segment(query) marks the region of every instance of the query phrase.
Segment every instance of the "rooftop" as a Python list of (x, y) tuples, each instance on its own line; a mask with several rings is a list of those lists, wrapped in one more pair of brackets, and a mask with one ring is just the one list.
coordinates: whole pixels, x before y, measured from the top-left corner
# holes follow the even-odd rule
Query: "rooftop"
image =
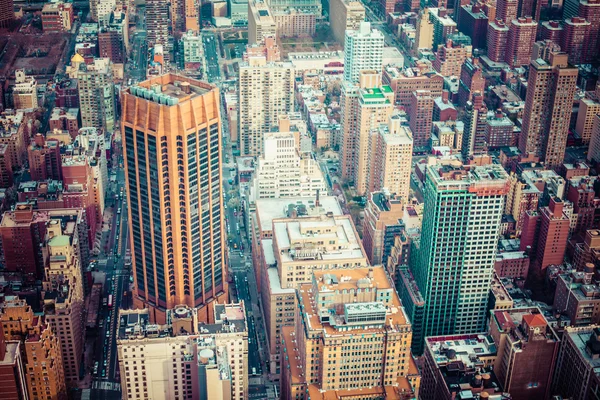
[(318, 217), (282, 220), (273, 220), (273, 238), (279, 252), (276, 256), (283, 262), (289, 262), (303, 260), (315, 260), (364, 259), (366, 256), (351, 219), (349, 216), (335, 216), (329, 217), (324, 216)]
[(196, 97), (201, 96), (216, 88), (206, 83), (194, 79), (173, 74), (165, 74), (139, 83), (126, 89), (125, 92), (137, 97), (141, 97), (147, 100), (158, 103), (162, 105), (175, 106), (180, 102), (184, 102)]
[(494, 321), (502, 331), (506, 332), (514, 343), (513, 345), (521, 346), (525, 343), (532, 341), (542, 340), (558, 342), (559, 338), (552, 328), (548, 324), (548, 322), (539, 308), (535, 307), (529, 308), (516, 308), (505, 310), (499, 310), (493, 311), (493, 315)]
[(316, 206), (315, 198), (311, 197), (294, 197), (274, 199), (260, 199), (256, 200), (256, 211), (258, 218), (260, 232), (268, 231), (272, 231), (272, 223), (274, 219), (291, 217), (291, 211), (295, 211), (298, 217), (302, 217), (318, 215), (323, 215), (330, 211), (337, 216), (342, 215), (342, 211), (336, 196), (320, 196), (319, 201), (319, 206)]
[(438, 190), (467, 190), (474, 193), (480, 194), (506, 194), (507, 190), (508, 175), (501, 165), (493, 164), (471, 167), (461, 166), (457, 167), (450, 164), (439, 164), (427, 167), (427, 176), (431, 179), (433, 179)]
[(600, 325), (589, 325), (591, 326), (579, 327), (567, 327), (565, 330), (564, 335), (568, 335), (575, 347), (579, 352), (580, 357), (587, 362), (590, 369), (591, 367), (596, 375), (600, 375), (600, 343), (597, 338), (600, 334)]

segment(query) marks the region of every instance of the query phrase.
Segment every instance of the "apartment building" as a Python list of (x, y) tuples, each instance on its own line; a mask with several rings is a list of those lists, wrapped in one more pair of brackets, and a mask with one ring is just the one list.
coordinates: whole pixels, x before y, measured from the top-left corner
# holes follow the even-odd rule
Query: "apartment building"
[(296, 327), (283, 327), (281, 395), (283, 400), (300, 399), (340, 399), (350, 397), (358, 398), (405, 399), (414, 398), (419, 388), (420, 378), (410, 352), (411, 336), (411, 326), (391, 282), (382, 267), (364, 267), (356, 269), (333, 269), (314, 272), (310, 281), (300, 285), (298, 292), (298, 311), (296, 315)]
[(279, 116), (288, 114), (294, 111), (294, 68), (290, 62), (268, 62), (264, 55), (253, 57), (248, 57), (248, 61), (240, 64), (239, 73), (239, 141), (240, 151), (243, 156), (259, 156), (263, 154), (264, 135), (277, 125)]
[(115, 112), (115, 99), (114, 84), (112, 70), (112, 62), (107, 58), (95, 58), (92, 64), (81, 63), (78, 69), (75, 73), (78, 80), (78, 86), (82, 127), (91, 127), (102, 129), (106, 132), (113, 132), (116, 117)]
[(344, 51), (344, 81), (358, 84), (362, 70), (372, 70), (379, 74), (382, 69), (383, 57), (384, 37), (382, 33), (376, 29), (372, 28), (369, 22), (362, 21), (357, 30), (346, 30), (345, 34)]
[(376, 191), (369, 194), (364, 216), (362, 243), (369, 260), (372, 265), (387, 265), (387, 260), (395, 243), (395, 236), (401, 233), (405, 227), (402, 221), (402, 217), (404, 213), (404, 206), (400, 198), (392, 195), (386, 191)]
[(269, 37), (272, 38), (276, 38), (277, 34), (277, 25), (273, 16), (266, 2), (261, 0), (249, 0), (248, 21), (248, 45), (258, 44), (263, 42), (265, 38)]
[(360, 28), (360, 24), (365, 20), (365, 8), (360, 1), (350, 0), (331, 0), (329, 3), (329, 21), (333, 36), (338, 43), (344, 43), (346, 31), (357, 30)]
[(162, 398), (166, 400), (202, 399), (229, 400), (243, 400), (248, 398), (248, 329), (243, 302), (234, 304), (213, 304), (215, 319), (214, 324), (205, 324), (198, 321), (198, 311), (183, 305), (168, 311), (169, 324), (150, 324), (150, 314), (148, 309), (120, 310), (117, 343), (117, 348), (122, 389), (124, 398), (135, 399)]
[(292, 132), (269, 132), (264, 135), (264, 154), (257, 160), (256, 171), (254, 177), (254, 190), (253, 195), (254, 199), (267, 198), (296, 197), (315, 197), (318, 192), (326, 194), (327, 186), (321, 170), (317, 162), (310, 153), (299, 153), (297, 143), (297, 135)]
[(24, 70), (20, 69), (15, 71), (15, 83), (13, 87), (12, 97), (14, 109), (34, 109), (38, 107), (37, 88), (37, 82), (34, 77), (26, 75)]

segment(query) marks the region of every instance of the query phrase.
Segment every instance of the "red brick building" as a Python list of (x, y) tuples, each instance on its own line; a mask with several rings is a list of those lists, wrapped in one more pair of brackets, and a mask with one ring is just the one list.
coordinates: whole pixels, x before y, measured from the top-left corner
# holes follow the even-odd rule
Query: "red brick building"
[(568, 182), (568, 187), (566, 199), (573, 203), (573, 211), (576, 216), (576, 221), (575, 232), (582, 232), (597, 227), (596, 219), (595, 215), (596, 211), (600, 209), (600, 198), (597, 197), (594, 188), (596, 178), (587, 176), (571, 178)]
[(494, 22), (490, 22), (487, 31), (487, 55), (489, 59), (495, 62), (503, 62), (506, 55), (506, 50), (509, 32), (508, 26), (501, 20), (497, 20)]
[(511, 68), (527, 65), (530, 63), (532, 50), (536, 39), (537, 27), (537, 23), (530, 17), (522, 17), (515, 20), (511, 21), (509, 28), (508, 39), (506, 48), (505, 61)]
[(558, 198), (551, 198), (548, 206), (539, 209), (540, 221), (537, 250), (534, 264), (537, 268), (542, 270), (551, 265), (563, 264), (569, 233), (570, 225), (570, 221), (563, 211), (564, 204), (562, 200)]
[(511, 22), (517, 18), (519, 0), (497, 0), (496, 5), (496, 19), (501, 21), (508, 26)]
[(411, 104), (409, 118), (410, 118), (409, 122), (413, 135), (413, 145), (415, 148), (420, 147), (428, 147), (430, 144), (434, 100), (430, 91), (424, 90), (418, 90), (412, 93)]
[(600, 0), (579, 0), (578, 16), (584, 19), (590, 23), (589, 38), (586, 51), (585, 59), (592, 60), (596, 58), (600, 53)]
[(495, 110), (497, 111), (488, 113), (485, 130), (486, 134), (485, 134), (488, 145), (488, 148), (495, 148), (507, 146), (515, 146), (514, 124), (507, 116), (507, 115), (500, 110)]
[(458, 23), (458, 30), (471, 38), (473, 48), (485, 48), (486, 44), (486, 40), (488, 23), (488, 16), (484, 13), (483, 4), (478, 3), (473, 5), (465, 5), (459, 8), (460, 16)]
[(108, 58), (115, 64), (119, 64), (124, 63), (124, 48), (120, 33), (116, 29), (104, 28), (98, 33), (99, 53), (100, 57)]
[(0, 143), (0, 188), (8, 188), (12, 186), (13, 182), (12, 159), (11, 148), (8, 144), (4, 143)]
[(37, 134), (28, 148), (28, 156), (31, 178), (35, 181), (53, 179), (58, 180), (62, 180), (61, 156), (60, 151), (60, 145), (58, 140), (54, 139), (46, 141), (43, 135)]
[(449, 100), (449, 91), (443, 91), (441, 97), (434, 99), (433, 113), (432, 117), (434, 121), (446, 121), (450, 120), (455, 121), (457, 120), (458, 112), (454, 106)]
[(55, 129), (63, 131), (68, 131), (73, 140), (78, 134), (80, 128), (79, 121), (79, 109), (75, 108), (69, 108), (55, 107), (52, 111), (49, 122), (49, 127), (51, 131)]
[(575, 65), (589, 62), (593, 60), (586, 58), (590, 55), (587, 51), (587, 45), (590, 39), (591, 23), (580, 17), (574, 17), (564, 21), (564, 29), (560, 44), (562, 51), (568, 54), (568, 62)]
[(485, 93), (485, 79), (483, 75), (481, 66), (480, 66), (478, 58), (468, 58), (461, 66), (460, 78), (458, 94), (459, 100), (459, 105), (464, 107), (468, 101), (471, 101), (473, 93)]
[(540, 24), (539, 31), (540, 29), (539, 35), (542, 40), (550, 40), (558, 44), (560, 44), (563, 32), (564, 29), (560, 23), (560, 21), (553, 20), (551, 21), (545, 21)]

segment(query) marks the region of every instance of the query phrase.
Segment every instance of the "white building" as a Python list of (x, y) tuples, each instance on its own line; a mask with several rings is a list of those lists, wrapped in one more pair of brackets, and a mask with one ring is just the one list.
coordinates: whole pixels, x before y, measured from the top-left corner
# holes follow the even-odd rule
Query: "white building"
[(267, 63), (265, 56), (249, 57), (248, 62), (240, 63), (239, 76), (239, 135), (241, 156), (259, 156), (263, 154), (263, 135), (276, 126), (280, 115), (288, 114), (294, 110), (294, 70), (292, 64), (288, 62)]
[(382, 71), (383, 59), (384, 36), (381, 32), (375, 29), (371, 29), (371, 24), (365, 21), (360, 24), (359, 30), (347, 30), (345, 35), (344, 58), (344, 80), (349, 82), (358, 83), (360, 74), (360, 71), (367, 70)]
[(224, 400), (243, 400), (248, 398), (248, 335), (243, 302), (238, 304), (214, 304), (215, 324), (198, 324), (196, 310), (181, 306), (168, 312), (169, 325), (149, 324), (149, 315), (147, 309), (139, 310), (121, 310), (118, 331), (117, 349), (121, 380), (121, 386), (124, 399), (154, 399), (177, 400), (197, 399)]
[(323, 194), (328, 190), (321, 170), (318, 164), (309, 153), (304, 153), (302, 157), (297, 149), (296, 138), (293, 132), (270, 132), (265, 135), (264, 142), (264, 154), (259, 158), (254, 179), (254, 198), (259, 199), (264, 198), (301, 197), (315, 197), (318, 191)]
[(97, 20), (101, 26), (107, 25), (110, 21), (111, 13), (115, 10), (116, 4), (116, 0), (96, 0), (96, 16)]
[(34, 77), (26, 75), (24, 70), (20, 69), (15, 71), (16, 78), (13, 90), (13, 101), (15, 109), (24, 109), (37, 108), (38, 106), (37, 91), (37, 82)]
[(184, 67), (187, 71), (187, 69), (193, 69), (195, 70), (203, 67), (204, 53), (203, 49), (202, 38), (198, 34), (191, 31), (187, 31), (189, 32), (183, 34), (181, 38), (181, 42), (183, 49), (183, 55)]

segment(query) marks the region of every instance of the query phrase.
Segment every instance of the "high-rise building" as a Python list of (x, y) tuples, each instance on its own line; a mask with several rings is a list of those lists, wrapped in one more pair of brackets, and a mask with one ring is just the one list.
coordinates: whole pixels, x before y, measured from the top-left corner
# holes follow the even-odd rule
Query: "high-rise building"
[(116, 118), (115, 107), (115, 99), (114, 84), (112, 72), (112, 64), (109, 58), (96, 58), (92, 64), (81, 63), (76, 73), (78, 84), (82, 127), (94, 127), (109, 132), (113, 132)]
[(413, 399), (419, 387), (420, 379), (410, 352), (411, 338), (411, 326), (394, 288), (382, 267), (351, 269), (332, 269), (324, 271), (314, 271), (309, 282), (301, 284), (298, 293), (298, 311), (296, 315), (296, 327), (283, 327), (281, 394), (283, 400), (302, 399), (341, 399), (358, 395), (364, 398), (395, 399)]
[(488, 22), (489, 18), (484, 11), (483, 3), (479, 3), (473, 4), (463, 5), (459, 10), (455, 10), (455, 15), (457, 12), (460, 16), (458, 23), (458, 30), (471, 38), (473, 48), (479, 48), (483, 49), (486, 45), (486, 41)]
[(369, 22), (361, 22), (358, 30), (347, 30), (345, 34), (344, 57), (344, 80), (358, 85), (361, 71), (368, 70), (375, 71), (380, 74), (382, 70), (383, 57), (384, 37), (382, 33), (376, 29), (372, 29)]
[(431, 64), (417, 62), (417, 66), (413, 68), (400, 69), (392, 66), (385, 66), (383, 73), (383, 82), (391, 87), (395, 94), (395, 104), (404, 107), (409, 115), (414, 91), (421, 90), (430, 91), (431, 95), (434, 99), (442, 96), (444, 84), (444, 78), (432, 68)]
[(514, 20), (518, 17), (518, 10), (519, 0), (498, 0), (496, 4), (496, 20), (501, 20), (504, 24), (508, 25)]
[(25, 378), (24, 365), (21, 353), (22, 344), (18, 341), (6, 341), (1, 323), (0, 323), (0, 398), (7, 400), (20, 400), (27, 399), (27, 390)]
[(12, 93), (13, 103), (13, 107), (16, 109), (28, 109), (32, 108), (34, 109), (38, 107), (37, 88), (37, 80), (32, 76), (28, 76), (25, 74), (25, 70), (20, 69), (15, 71), (15, 82)]
[(253, 197), (257, 199), (261, 198), (304, 197), (315, 197), (317, 193), (326, 194), (327, 186), (321, 170), (317, 162), (310, 153), (300, 154), (297, 149), (296, 138), (293, 132), (270, 132), (265, 134), (264, 155), (259, 158), (255, 169)]
[(553, 388), (552, 393), (566, 398), (583, 399), (593, 399), (600, 390), (600, 378), (596, 372), (600, 366), (600, 325), (587, 325), (580, 327), (566, 327), (562, 336), (553, 379)]
[(11, 24), (15, 17), (13, 2), (13, 0), (0, 0), (0, 28), (8, 28)]
[(62, 180), (62, 173), (60, 147), (59, 141), (54, 139), (46, 141), (43, 135), (37, 133), (28, 149), (28, 157), (30, 169), (31, 179), (36, 181), (52, 179), (58, 180)]
[(434, 49), (439, 45), (445, 43), (449, 35), (456, 33), (457, 29), (457, 24), (450, 16), (447, 9), (442, 7), (440, 8), (429, 8), (429, 15), (430, 19), (433, 24), (433, 41), (432, 45)]
[[(578, 16), (584, 19), (590, 23), (590, 26), (588, 34), (589, 39), (587, 42), (587, 47), (585, 50), (585, 60), (594, 60), (600, 53), (600, 0), (579, 0), (578, 9)], [(564, 18), (568, 18), (565, 15)]]
[(497, 347), (497, 355), (494, 365), (494, 373), (498, 379), (504, 391), (510, 393), (511, 399), (516, 400), (526, 400), (534, 398), (550, 398), (552, 377), (560, 340), (557, 334), (548, 324), (540, 309), (536, 308), (519, 308), (492, 311), (489, 326), (489, 333)]
[(150, 324), (150, 314), (147, 309), (121, 310), (119, 318), (120, 322), (117, 334), (117, 348), (122, 391), (125, 398), (136, 399), (160, 398), (167, 400), (190, 399), (231, 400), (243, 400), (248, 398), (248, 325), (246, 319), (245, 308), (243, 302), (234, 304), (221, 304), (213, 303), (215, 322), (211, 324), (199, 323), (197, 310), (181, 305), (174, 309), (168, 311), (168, 324)]
[(41, 18), (44, 33), (51, 33), (68, 32), (71, 30), (74, 19), (74, 14), (73, 3), (58, 2), (46, 3), (43, 8)]
[(250, 45), (262, 43), (266, 37), (270, 37), (275, 38), (277, 34), (277, 26), (270, 9), (265, 1), (261, 0), (249, 0), (248, 21), (248, 44)]
[(331, 0), (329, 3), (329, 17), (330, 25), (333, 36), (338, 43), (344, 43), (345, 39), (346, 31), (353, 30), (359, 30), (361, 22), (365, 21), (365, 8), (360, 1), (352, 0)]
[(470, 51), (466, 46), (457, 43), (453, 43), (449, 38), (444, 45), (439, 45), (437, 49), (436, 56), (432, 64), (437, 71), (444, 77), (456, 76), (460, 76), (461, 67), (469, 55)]
[(509, 33), (509, 28), (502, 20), (498, 20), (489, 23), (487, 33), (487, 57), (494, 62), (503, 62), (506, 56), (506, 50)]
[[(84, 308), (84, 301), (83, 276), (78, 238), (75, 220), (63, 224), (60, 218), (53, 218), (47, 225), (45, 246), (48, 253), (48, 263), (45, 268), (45, 279), (43, 283), (44, 313), (46, 320), (59, 340), (62, 355), (65, 380), (68, 386), (75, 386), (79, 380), (82, 364), (85, 339), (85, 331), (83, 318)], [(72, 214), (72, 210), (68, 210), (66, 214)]]
[(374, 140), (376, 140), (375, 151), (371, 159), (369, 168), (370, 174), (369, 192), (385, 190), (394, 195), (407, 205), (409, 199), (411, 168), (413, 145), (412, 133), (408, 126), (399, 115), (391, 115), (387, 124), (382, 124), (376, 132)]
[(134, 305), (143, 305), (149, 308), (151, 321), (164, 324), (166, 310), (182, 304), (199, 309), (199, 319), (203, 321), (212, 320), (209, 304), (214, 301), (223, 302), (227, 297), (222, 175), (219, 93), (217, 88), (202, 82), (172, 74), (167, 74), (143, 82), (124, 91), (122, 95), (122, 130), (124, 134), (125, 169), (127, 182), (130, 242), (132, 250), (132, 266), (134, 281)]
[(587, 63), (591, 61), (588, 57), (588, 42), (590, 39), (589, 35), (591, 28), (591, 23), (580, 17), (574, 17), (564, 21), (564, 28), (560, 43), (561, 50), (569, 55), (568, 62), (575, 65)]
[[(423, 359), (424, 369), (418, 398), (425, 400), (446, 400), (487, 399), (502, 389), (500, 383), (493, 373), (493, 363), (497, 356), (497, 351), (494, 341), (488, 338), (486, 332), (476, 333), (465, 334), (426, 337)], [(510, 397), (501, 396), (497, 398), (501, 400), (509, 399)]]
[(464, 159), (466, 160), (475, 155), (479, 155), (486, 154), (488, 149), (488, 144), (486, 136), (486, 132), (487, 114), (488, 110), (484, 103), (482, 93), (474, 93), (472, 101), (467, 103), (463, 117), (464, 129), (461, 152)]
[(164, 53), (164, 60), (168, 66), (170, 60), (169, 17), (169, 3), (162, 0), (149, 0), (146, 4), (145, 11), (147, 34), (147, 39), (148, 47), (152, 48), (157, 45), (162, 46)]
[(281, 115), (286, 115), (294, 111), (294, 87), (295, 77), (293, 65), (288, 62), (268, 62), (267, 57), (262, 54), (255, 57), (248, 57), (248, 61), (240, 64), (239, 73), (239, 131), (240, 153), (245, 156), (259, 156), (263, 154), (264, 134), (271, 131), (273, 127), (277, 126), (278, 120)]
[(539, 35), (540, 39), (545, 40), (550, 40), (555, 43), (560, 44), (564, 29), (560, 22), (561, 21), (552, 20), (550, 21), (545, 21), (540, 24), (539, 29)]
[(485, 138), (488, 148), (496, 148), (515, 145), (514, 124), (507, 115), (500, 110), (488, 112), (485, 124)]
[(113, 64), (120, 64), (124, 63), (125, 57), (125, 52), (124, 45), (122, 41), (122, 35), (118, 30), (108, 27), (102, 27), (98, 34), (98, 45), (100, 57), (110, 59)]
[(458, 94), (459, 94), (459, 104), (464, 106), (467, 102), (472, 100), (473, 94), (477, 92), (484, 93), (485, 89), (485, 78), (483, 75), (483, 71), (479, 63), (479, 58), (467, 58), (460, 68), (460, 78)]
[[(594, 120), (597, 115), (600, 114), (600, 98), (596, 96), (587, 96), (579, 101), (579, 110), (577, 114), (577, 118), (575, 130), (582, 140), (583, 144), (589, 144), (591, 141), (594, 124)], [(599, 84), (598, 88), (600, 88)]]
[(434, 99), (431, 92), (427, 90), (417, 90), (412, 93), (409, 117), (409, 125), (413, 135), (413, 146), (420, 149), (429, 147), (430, 145)]
[(377, 143), (371, 131), (383, 123), (387, 122), (393, 110), (393, 93), (390, 87), (381, 85), (381, 74), (374, 70), (363, 70), (360, 74), (360, 80), (357, 86), (345, 80), (342, 92), (342, 143), (341, 147), (343, 175), (346, 179), (353, 181), (358, 193), (363, 194), (368, 191), (373, 173), (372, 167)]
[(413, 55), (418, 56), (419, 49), (429, 49), (433, 48), (433, 40), (434, 28), (433, 23), (429, 15), (429, 9), (424, 7), (419, 13), (416, 23), (416, 28)]
[[(486, 319), (488, 294), (495, 264), (499, 231), (503, 212), (504, 198), (508, 190), (508, 176), (501, 166), (493, 164), (485, 166), (453, 167), (449, 165), (427, 166), (424, 196), (425, 209), (429, 211), (423, 215), (421, 239), (413, 242), (410, 265), (416, 285), (400, 288), (401, 297), (409, 315), (413, 315), (415, 305), (409, 299), (422, 297), (424, 301), (424, 313), (421, 321), (413, 322), (413, 329), (423, 338), (431, 335), (475, 332), (483, 330)], [(420, 354), (423, 343), (416, 343), (413, 349)], [(481, 207), (485, 207), (485, 212), (475, 213)]]
[(600, 161), (600, 113), (593, 117), (592, 127), (587, 159), (590, 161)]
[(592, 324), (596, 324), (600, 322), (600, 287), (592, 281), (595, 269), (594, 264), (588, 264), (583, 266), (582, 270), (563, 273), (556, 277), (556, 288), (554, 296), (553, 310), (569, 317), (569, 326), (584, 326)]
[(519, 147), (522, 154), (535, 157), (544, 162), (549, 169), (559, 166), (563, 161), (576, 86), (578, 70), (568, 65), (568, 54), (551, 52), (547, 60), (538, 59), (531, 61), (531, 66), (529, 71), (528, 86)]
[(510, 23), (506, 46), (505, 61), (507, 63), (512, 67), (521, 67), (529, 64), (531, 57), (534, 42), (535, 44), (538, 23), (530, 17), (522, 17), (517, 19), (513, 19)]
[(365, 217), (363, 225), (363, 231), (362, 242), (370, 262), (373, 265), (387, 265), (387, 260), (395, 241), (395, 237), (404, 229), (404, 225), (401, 220), (404, 212), (404, 206), (399, 198), (392, 196), (389, 192), (381, 191), (369, 193), (367, 204), (365, 208)]

